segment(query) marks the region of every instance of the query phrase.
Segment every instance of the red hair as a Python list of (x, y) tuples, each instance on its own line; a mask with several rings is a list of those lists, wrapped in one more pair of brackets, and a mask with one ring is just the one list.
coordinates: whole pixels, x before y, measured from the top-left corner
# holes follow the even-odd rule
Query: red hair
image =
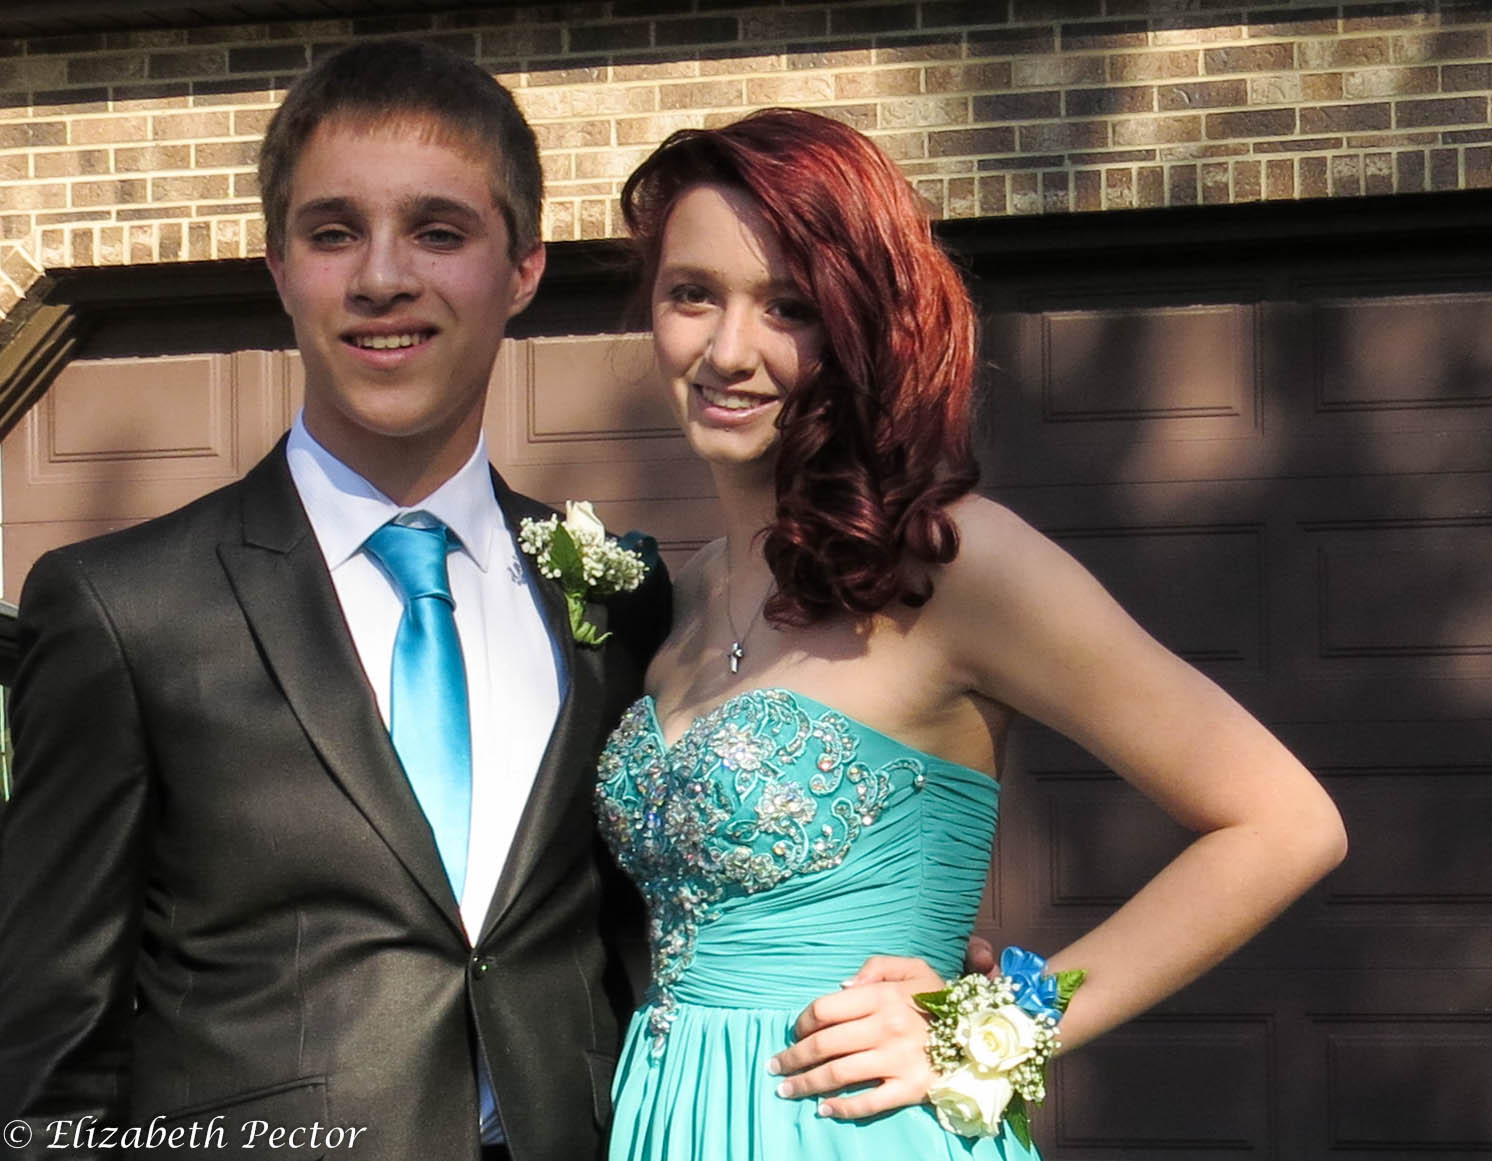
[(805, 626), (839, 610), (863, 617), (897, 600), (919, 606), (930, 594), (925, 565), (951, 562), (958, 550), (957, 530), (945, 507), (973, 487), (979, 475), (969, 446), (976, 317), (962, 278), (934, 239), (921, 201), (891, 160), (862, 134), (824, 116), (801, 110), (768, 109), (719, 129), (676, 131), (630, 176), (621, 193), (623, 213), (641, 259), (646, 289), (656, 277), (664, 227), (673, 204), (686, 189), (705, 182), (741, 189), (757, 203), (779, 239), (796, 290), (815, 306), (822, 321), (826, 344), (820, 366), (789, 392), (780, 411), (775, 520), (764, 531), (763, 551), (777, 585), (765, 613), (773, 623)]

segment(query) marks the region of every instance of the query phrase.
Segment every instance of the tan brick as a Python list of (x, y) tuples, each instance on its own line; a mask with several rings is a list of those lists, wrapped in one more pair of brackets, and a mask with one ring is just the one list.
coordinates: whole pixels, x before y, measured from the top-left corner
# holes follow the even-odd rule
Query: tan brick
[(967, 124), (970, 118), (970, 106), (968, 97), (928, 96), (917, 98), (888, 99), (878, 104), (879, 126), (885, 128), (904, 128)]
[(785, 64), (790, 69), (813, 70), (828, 70), (867, 68), (875, 63), (870, 49), (826, 49), (812, 48), (792, 51), (785, 54)]
[(1354, 134), (1345, 138), (1345, 147), (1352, 149), (1365, 149), (1422, 148), (1441, 143), (1441, 134), (1434, 132), (1388, 132), (1384, 133)]
[(579, 180), (606, 178), (624, 179), (651, 152), (651, 148), (615, 148), (607, 150), (576, 153), (575, 158), (575, 177)]
[(49, 269), (65, 266), (68, 261), (67, 236), (64, 230), (55, 228), (42, 231), (41, 240), (41, 259), (44, 266)]
[(958, 60), (963, 56), (962, 38), (952, 35), (940, 35), (931, 39), (911, 38), (904, 41), (880, 40), (873, 52), (873, 62), (878, 65), (919, 64)]
[(1330, 189), (1332, 196), (1357, 196), (1363, 193), (1360, 160), (1358, 156), (1349, 154), (1334, 156), (1329, 161)]
[(1340, 100), (1343, 95), (1343, 74), (1335, 72), (1329, 73), (1301, 74), (1300, 79), (1301, 88), (1300, 99), (1306, 101), (1331, 101)]
[[(905, 96), (921, 94), (922, 88), (922, 69), (906, 67), (839, 73), (833, 77), (834, 97), (841, 100), (869, 98), (880, 96)], [(756, 86), (763, 82), (748, 81), (747, 90), (749, 103), (760, 103), (755, 96)], [(814, 74), (797, 74), (794, 79), (806, 79)], [(810, 100), (820, 99), (816, 97), (802, 98)]]
[(232, 175), (232, 192), (231, 196), (237, 198), (258, 200), (260, 193), (257, 171), (251, 171)]
[(1150, 43), (1157, 45), (1178, 45), (1203, 44), (1244, 39), (1245, 31), (1243, 26), (1236, 24), (1197, 22), (1185, 19), (1168, 24), (1164, 17), (1156, 19), (1150, 34)]
[(1294, 163), (1291, 159), (1269, 159), (1265, 164), (1265, 188), (1264, 195), (1267, 200), (1293, 199), (1295, 195)]
[(1234, 162), (1232, 170), (1233, 200), (1238, 203), (1252, 202), (1262, 200), (1263, 195), (1262, 182), (1262, 167), (1260, 162), (1251, 160)]
[(78, 207), (93, 207), (111, 205), (128, 205), (145, 203), (149, 197), (148, 183), (142, 179), (119, 179), (107, 181), (75, 182), (69, 187), (71, 205)]
[(1202, 118), (1197, 115), (1138, 117), (1122, 119), (1114, 123), (1112, 131), (1113, 145), (1120, 146), (1163, 144), (1199, 140), (1202, 135)]
[(744, 56), (728, 53), (718, 58), (701, 59), (697, 64), (700, 77), (727, 75), (739, 76), (778, 72), (787, 68), (783, 53), (775, 53)]
[(0, 216), (0, 237), (8, 241), (13, 241), (24, 238), (30, 238), (34, 228), (30, 214), (13, 214)]
[(1370, 195), (1386, 195), (1394, 192), (1392, 156), (1389, 152), (1365, 154), (1363, 158), (1363, 192)]
[(16, 290), (7, 285), (0, 285), (0, 319), (8, 316), (21, 301), (22, 297)]
[(211, 259), (213, 255), (211, 223), (207, 221), (197, 220), (186, 224), (186, 235), (187, 241), (186, 254), (189, 260), (203, 261)]
[(124, 228), (117, 226), (99, 227), (97, 234), (97, 247), (96, 252), (98, 265), (123, 265), (126, 257), (125, 250)]
[(1001, 174), (982, 175), (977, 179), (979, 210), (982, 215), (1002, 215), (1008, 212), (1008, 184), (1006, 175)]
[(1132, 171), (1127, 168), (1112, 168), (1104, 171), (1105, 205), (1107, 209), (1124, 209), (1133, 208), (1135, 203), (1134, 180)]
[(696, 111), (617, 119), (616, 124), (616, 141), (622, 145), (657, 144), (675, 130), (701, 127), (703, 123), (702, 114)]
[(1301, 73), (1286, 73), (1250, 77), (1246, 79), (1247, 103), (1253, 105), (1277, 105), (1297, 103), (1303, 99), (1304, 86)]
[(1008, 80), (1006, 84), (1021, 88), (1044, 88), (1085, 84), (1102, 84), (1106, 79), (1104, 58), (1100, 56), (1034, 56), (1018, 58), (1010, 62), (1000, 62), (1006, 66)]
[[(85, 176), (93, 176), (110, 173), (110, 155), (108, 149), (92, 149), (39, 153), (33, 154), (34, 175), (39, 178), (51, 178)], [(3, 174), (10, 179), (23, 179), (29, 175), (24, 172)], [(24, 162), (24, 155), (14, 158)]]
[(1201, 71), (1201, 54), (1197, 51), (1172, 50), (1152, 52), (1114, 55), (1108, 58), (1109, 80), (1114, 81), (1131, 81), (1162, 80), (1180, 77), (1199, 76)]
[(1204, 70), (1209, 75), (1246, 72), (1273, 72), (1295, 68), (1295, 45), (1290, 42), (1260, 43), (1207, 49), (1202, 53)]
[(0, 184), (0, 211), (30, 211), (55, 209), (67, 206), (67, 185), (61, 184), (27, 185), (14, 183)]
[(68, 246), (68, 262), (73, 267), (91, 266), (96, 264), (95, 259), (94, 232), (93, 228), (83, 227), (69, 231)]
[(579, 202), (579, 235), (581, 239), (599, 239), (608, 236), (608, 224), (607, 203), (600, 199), (587, 199)]
[(555, 150), (610, 146), (612, 142), (612, 123), (606, 120), (592, 119), (541, 123), (532, 127), (541, 150)]
[(67, 122), (60, 121), (31, 121), (7, 124), (0, 123), (0, 149), (58, 146), (67, 144)]
[(575, 206), (570, 202), (557, 199), (553, 197), (546, 197), (544, 207), (542, 233), (546, 240), (552, 242), (574, 240), (576, 228), (575, 223)]
[(245, 226), (244, 249), (245, 255), (251, 257), (261, 257), (266, 251), (266, 227), (262, 216), (248, 219)]
[(251, 137), (257, 140), (262, 137), (274, 113), (273, 108), (233, 110), (232, 117), (231, 135), (238, 137)]
[(152, 172), (173, 169), (190, 169), (192, 164), (192, 147), (187, 144), (151, 145), (135, 147), (122, 147), (114, 150), (114, 167), (117, 172), (126, 173)]
[(150, 135), (149, 119), (142, 117), (105, 117), (101, 118), (80, 118), (72, 122), (69, 128), (69, 136), (72, 143), (78, 145), (124, 143), (148, 140)]
[(1387, 64), (1390, 60), (1388, 39), (1383, 37), (1358, 37), (1301, 41), (1296, 47), (1299, 67), (1304, 70), (1313, 71), (1335, 68)]
[(149, 264), (155, 260), (155, 237), (156, 227), (148, 223), (129, 226), (128, 237), (128, 261), (132, 264)]
[(1203, 204), (1227, 204), (1231, 199), (1230, 180), (1231, 168), (1227, 163), (1215, 162), (1201, 164), (1201, 191)]
[[(252, 141), (228, 141), (224, 142), (205, 142), (195, 146), (195, 166), (200, 168), (254, 167), (257, 163), (259, 143)], [(173, 165), (163, 165), (158, 168), (178, 168)], [(163, 151), (174, 147), (161, 147)]]
[(928, 156), (928, 134), (918, 131), (879, 133), (873, 134), (873, 140), (891, 159), (898, 161), (920, 159)]
[(231, 136), (234, 114), (225, 111), (209, 112), (195, 112), (157, 115), (150, 118), (151, 136), (154, 140), (181, 140), (194, 141), (206, 138)]
[(934, 221), (944, 218), (945, 202), (944, 184), (941, 180), (923, 179), (912, 182), (914, 189), (922, 201), (925, 213)]
[[(1197, 160), (1236, 156), (1240, 151), (1239, 144), (1205, 144), (1199, 141), (1162, 145), (1157, 151), (1158, 158), (1163, 161)], [(1263, 152), (1262, 143), (1256, 143), (1253, 148), (1255, 152)]]
[(659, 108), (663, 110), (697, 109), (741, 106), (744, 102), (744, 82), (737, 80), (713, 80), (692, 83), (663, 85), (658, 88)]
[(224, 199), (230, 196), (231, 185), (227, 175), (217, 174), (210, 175), (194, 174), (181, 176), (157, 177), (151, 180), (151, 200), (159, 202), (182, 201), (193, 202)]
[(976, 184), (976, 179), (972, 177), (951, 178), (947, 184), (947, 193), (948, 213), (950, 218), (971, 218), (977, 216), (979, 212)]
[(214, 223), (214, 236), (213, 240), (215, 257), (219, 259), (229, 259), (241, 256), (242, 231), (239, 222), (232, 220), (216, 219)]
[(699, 61), (691, 60), (629, 63), (619, 63), (613, 66), (610, 80), (615, 83), (625, 83), (643, 81), (675, 80), (695, 78), (699, 76)]
[(1375, 97), (1436, 92), (1439, 87), (1439, 70), (1432, 66), (1413, 68), (1382, 68), (1351, 70), (1342, 75), (1343, 92), (1346, 97)]
[(839, 78), (825, 74), (807, 73), (786, 73), (766, 77), (748, 78), (745, 83), (746, 103), (752, 106), (810, 104), (836, 100)]
[(1013, 214), (1035, 214), (1040, 212), (1042, 206), (1037, 175), (1029, 172), (1009, 174), (1009, 212)]
[(34, 260), (20, 247), (10, 246), (3, 249), (4, 257), (0, 262), (0, 271), (8, 281), (23, 291), (28, 289), (43, 273)]
[(1219, 81), (1199, 82), (1159, 86), (1156, 90), (1156, 106), (1161, 112), (1192, 109), (1227, 107), (1243, 105), (1249, 102), (1249, 86), (1247, 81), (1242, 79), (1231, 79)]

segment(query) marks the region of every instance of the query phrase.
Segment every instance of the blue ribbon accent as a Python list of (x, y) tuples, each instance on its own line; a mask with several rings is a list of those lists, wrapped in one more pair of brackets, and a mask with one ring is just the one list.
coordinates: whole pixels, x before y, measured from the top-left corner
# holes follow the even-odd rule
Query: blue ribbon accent
[(1059, 1021), (1063, 1011), (1057, 1006), (1058, 992), (1056, 977), (1044, 974), (1047, 960), (1040, 955), (1011, 945), (1002, 951), (1000, 959), (1000, 974), (1009, 978), (1015, 986), (1016, 1005), (1033, 1016), (1046, 1015)]
[(651, 572), (660, 562), (661, 558), (657, 541), (654, 537), (637, 530), (632, 530), (617, 539), (620, 548), (638, 553), (642, 558), (647, 572)]

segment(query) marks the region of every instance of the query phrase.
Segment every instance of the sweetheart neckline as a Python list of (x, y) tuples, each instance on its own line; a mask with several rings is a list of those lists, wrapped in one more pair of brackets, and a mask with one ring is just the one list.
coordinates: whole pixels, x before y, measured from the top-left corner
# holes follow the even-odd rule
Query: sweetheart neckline
[(651, 727), (666, 755), (671, 755), (689, 736), (701, 721), (742, 700), (767, 694), (782, 694), (799, 701), (809, 702), (820, 709), (837, 715), (856, 727), (939, 767), (968, 775), (982, 784), (990, 786), (997, 798), (1002, 785), (996, 777), (974, 768), (939, 756), (911, 745), (866, 723), (815, 697), (784, 686), (770, 686), (744, 690), (697, 714), (687, 723), (683, 732), (671, 743), (667, 738), (659, 715), (656, 697), (650, 693), (644, 693), (637, 699), (647, 703)]

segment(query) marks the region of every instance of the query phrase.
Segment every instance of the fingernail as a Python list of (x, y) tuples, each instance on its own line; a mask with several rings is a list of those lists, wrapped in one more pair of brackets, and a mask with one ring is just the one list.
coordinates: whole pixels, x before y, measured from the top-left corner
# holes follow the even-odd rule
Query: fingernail
[(782, 1066), (776, 1058), (771, 1058), (767, 1063), (767, 1070), (770, 1075), (780, 1075), (782, 1071)]
[(821, 1102), (817, 1105), (816, 1112), (819, 1117), (831, 1117), (831, 1112), (830, 1107), (827, 1102)]
[(790, 1087), (788, 1082), (784, 1081), (777, 1085), (775, 1091), (779, 1097), (786, 1098), (790, 1096)]

